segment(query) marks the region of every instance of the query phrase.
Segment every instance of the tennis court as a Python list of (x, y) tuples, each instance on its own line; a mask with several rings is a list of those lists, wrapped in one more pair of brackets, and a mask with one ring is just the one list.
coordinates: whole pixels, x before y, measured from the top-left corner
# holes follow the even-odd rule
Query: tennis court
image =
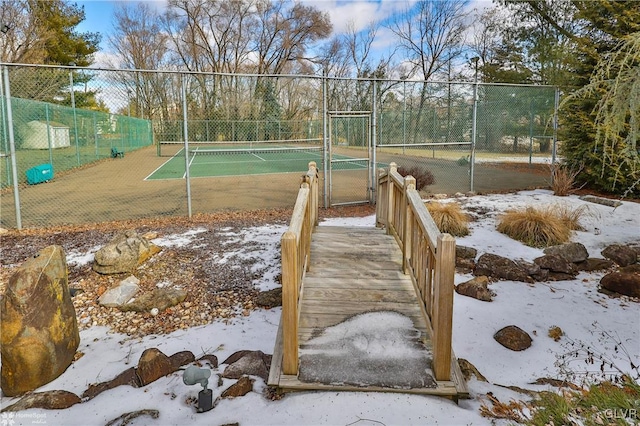
[[(322, 146), (310, 143), (318, 140), (307, 140), (303, 141), (243, 142), (228, 142), (194, 143), (189, 145), (188, 154), (188, 160), (190, 177), (209, 177), (293, 173), (299, 173), (307, 169), (309, 162), (315, 161), (321, 171), (323, 167), (324, 152)], [(171, 150), (176, 151), (170, 158), (144, 180), (184, 179), (185, 175), (185, 151), (183, 143), (162, 143), (161, 149), (165, 154)], [(366, 161), (345, 155), (334, 153), (331, 160), (340, 160), (340, 170), (366, 170), (368, 166)]]

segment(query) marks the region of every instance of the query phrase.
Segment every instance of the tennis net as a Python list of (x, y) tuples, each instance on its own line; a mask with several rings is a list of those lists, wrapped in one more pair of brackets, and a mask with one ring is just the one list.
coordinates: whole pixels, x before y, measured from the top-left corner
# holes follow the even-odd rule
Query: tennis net
[[(200, 155), (234, 155), (271, 154), (275, 155), (293, 153), (316, 153), (323, 152), (322, 139), (315, 139), (278, 140), (260, 141), (226, 141), (204, 142), (190, 142), (188, 145), (188, 152), (189, 156)], [(161, 156), (185, 156), (185, 146), (184, 142), (159, 142), (158, 154)]]

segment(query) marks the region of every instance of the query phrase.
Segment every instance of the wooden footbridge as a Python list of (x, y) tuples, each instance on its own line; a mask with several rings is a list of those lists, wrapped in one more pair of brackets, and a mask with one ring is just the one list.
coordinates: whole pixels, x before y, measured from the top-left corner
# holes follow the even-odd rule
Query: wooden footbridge
[(392, 162), (388, 170), (379, 172), (377, 187), (376, 227), (352, 227), (318, 226), (318, 177), (315, 163), (310, 163), (297, 197), (289, 228), (281, 238), (283, 300), (282, 315), (276, 341), (268, 384), (283, 391), (306, 390), (384, 391), (437, 395), (455, 399), (467, 397), (468, 391), (452, 349), (452, 319), (455, 264), (455, 238), (439, 232), (415, 188), (415, 179), (409, 176), (403, 179)]

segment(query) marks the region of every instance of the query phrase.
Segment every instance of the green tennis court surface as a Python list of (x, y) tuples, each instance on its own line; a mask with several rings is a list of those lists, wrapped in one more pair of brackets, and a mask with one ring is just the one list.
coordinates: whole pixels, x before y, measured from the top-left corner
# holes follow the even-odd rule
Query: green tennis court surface
[[(199, 147), (189, 151), (189, 171), (191, 177), (213, 177), (264, 174), (303, 172), (308, 169), (308, 163), (312, 161), (316, 162), (321, 171), (323, 167), (323, 152), (319, 149), (302, 149), (282, 147), (263, 149), (221, 149)], [(185, 177), (185, 164), (184, 151), (181, 150), (148, 176), (145, 180), (181, 179)], [(339, 164), (334, 164), (334, 169), (345, 170), (367, 169), (366, 161), (354, 159), (349, 161), (352, 157), (341, 155), (333, 155), (333, 160), (340, 160)]]

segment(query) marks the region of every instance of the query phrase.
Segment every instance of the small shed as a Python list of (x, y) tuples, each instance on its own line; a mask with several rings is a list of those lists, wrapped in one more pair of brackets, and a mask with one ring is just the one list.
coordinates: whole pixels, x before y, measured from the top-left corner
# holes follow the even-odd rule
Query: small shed
[(21, 128), (22, 140), (22, 149), (42, 149), (57, 148), (70, 147), (70, 140), (69, 127), (63, 124), (54, 122), (46, 122), (34, 120), (27, 123)]

